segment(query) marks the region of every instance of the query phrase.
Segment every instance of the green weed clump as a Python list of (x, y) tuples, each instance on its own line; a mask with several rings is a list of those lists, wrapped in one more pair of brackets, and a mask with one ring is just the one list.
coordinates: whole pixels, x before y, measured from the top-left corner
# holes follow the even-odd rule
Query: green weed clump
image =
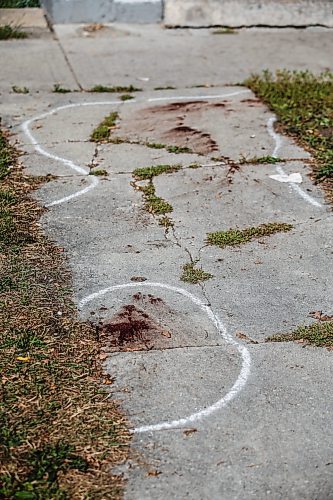
[(105, 118), (94, 130), (91, 135), (90, 138), (91, 141), (96, 142), (108, 141), (110, 134), (111, 130), (116, 126), (116, 122), (118, 118), (118, 112), (113, 112)]
[(279, 334), (271, 336), (266, 339), (267, 342), (280, 342), (297, 341), (304, 344), (310, 344), (319, 347), (325, 347), (331, 349), (333, 348), (333, 324), (332, 320), (327, 322), (317, 322), (307, 326), (301, 326), (297, 327), (294, 331), (288, 334)]
[(52, 93), (59, 93), (63, 94), (66, 93), (70, 93), (71, 91), (70, 89), (62, 87), (61, 84), (57, 84), (59, 83), (55, 84), (54, 84)]
[(244, 244), (252, 240), (271, 235), (280, 232), (289, 232), (294, 227), (290, 224), (284, 223), (267, 223), (256, 227), (252, 227), (244, 229), (230, 229), (226, 231), (220, 231), (212, 232), (207, 234), (207, 243), (210, 245), (215, 245), (221, 248), (228, 246), (236, 246)]
[(120, 93), (129, 94), (133, 92), (143, 91), (142, 90), (141, 88), (134, 87), (133, 85), (125, 86), (114, 86), (96, 85), (89, 90), (89, 92), (100, 93)]
[(326, 186), (331, 190), (333, 183), (333, 73), (328, 71), (315, 75), (308, 71), (294, 71), (280, 70), (274, 75), (268, 71), (250, 77), (244, 83), (276, 113), (285, 132), (296, 137), (302, 145), (310, 150), (316, 160), (316, 165), (314, 171), (315, 177), (319, 180), (327, 180)]
[(278, 157), (267, 155), (269, 156), (257, 157), (255, 156), (250, 158), (246, 158), (244, 157), (239, 160), (239, 165), (246, 164), (274, 164), (278, 163), (285, 162), (285, 160)]
[(192, 263), (188, 263), (183, 266), (183, 271), (180, 279), (185, 282), (191, 283), (193, 284), (197, 284), (203, 281), (213, 278), (213, 275), (207, 272), (206, 272), (201, 268), (197, 268), (196, 266), (196, 262), (190, 262)]
[(24, 39), (28, 37), (28, 35), (26, 32), (22, 31), (20, 27), (19, 26), (7, 25), (4, 25), (0, 26), (0, 40), (19, 39)]
[(152, 178), (162, 174), (168, 173), (172, 173), (180, 170), (181, 169), (181, 165), (166, 165), (162, 164), (164, 165), (159, 165), (140, 168), (135, 169), (133, 172), (134, 177), (138, 180), (152, 179)]

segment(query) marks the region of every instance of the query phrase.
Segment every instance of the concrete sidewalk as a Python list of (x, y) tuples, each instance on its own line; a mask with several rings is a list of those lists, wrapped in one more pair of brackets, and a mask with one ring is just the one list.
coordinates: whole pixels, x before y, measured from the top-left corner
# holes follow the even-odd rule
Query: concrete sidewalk
[[(279, 145), (272, 128), (272, 114), (245, 87), (235, 86), (252, 72), (283, 67), (320, 71), (330, 67), (331, 32), (325, 29), (293, 30), (243, 30), (233, 36), (213, 35), (211, 30), (166, 31), (156, 26), (113, 25), (86, 35), (82, 26), (55, 26), (55, 33), (38, 40), (0, 42), (1, 57), (5, 60), (7, 76), (1, 75), (1, 114), (4, 125), (10, 127), (23, 153), (22, 161), (28, 172), (38, 176), (50, 173), (58, 177), (45, 185), (35, 194), (42, 204), (50, 206), (41, 220), (46, 233), (64, 248), (73, 274), (75, 296), (82, 317), (111, 326), (130, 311), (147, 325), (148, 336), (127, 348), (112, 345), (106, 336), (106, 369), (114, 381), (111, 391), (122, 402), (135, 432), (132, 459), (118, 471), (128, 478), (126, 497), (130, 500), (188, 498), (199, 500), (288, 499), (329, 500), (332, 490), (331, 352), (297, 344), (265, 343), (266, 336), (309, 322), (309, 311), (331, 312), (332, 282), (329, 272), (332, 258), (332, 215), (319, 186), (311, 184), (307, 161), (309, 155), (288, 138), (283, 138), (277, 154), (288, 161), (280, 165), (287, 173), (300, 172), (302, 193), (269, 177), (277, 172), (275, 165), (245, 165), (230, 171), (230, 164), (215, 159), (221, 155), (236, 163), (242, 157), (271, 155)], [(156, 194), (172, 205), (173, 230), (166, 231), (144, 207), (143, 193), (132, 184), (135, 168), (161, 164), (180, 165), (177, 171), (154, 178)], [(293, 230), (224, 250), (204, 244), (209, 231), (255, 226), (270, 222), (291, 223)], [(61, 94), (50, 92), (55, 82), (75, 90), (99, 84), (132, 85), (143, 88), (132, 101), (122, 102), (117, 95), (80, 92)], [(123, 143), (97, 145), (88, 140), (93, 129), (111, 110), (120, 113), (115, 136), (128, 139)], [(182, 266), (192, 260), (214, 277), (201, 285), (181, 282)], [(146, 143), (167, 143), (190, 146), (193, 151), (180, 154), (146, 147)], [(31, 93), (21, 96), (10, 91), (12, 85), (29, 86)], [(87, 175), (92, 164), (109, 174), (101, 178)], [(26, 62), (20, 69), (12, 61)], [(153, 90), (164, 85), (175, 89)]]

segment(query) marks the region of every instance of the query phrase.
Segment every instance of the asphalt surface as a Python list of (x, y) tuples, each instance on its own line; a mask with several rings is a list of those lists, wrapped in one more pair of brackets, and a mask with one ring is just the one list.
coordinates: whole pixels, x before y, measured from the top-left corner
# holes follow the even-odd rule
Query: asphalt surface
[[(8, 77), (1, 79), (1, 115), (24, 153), (21, 159), (28, 172), (37, 175), (50, 173), (58, 177), (44, 185), (35, 195), (48, 209), (41, 222), (48, 235), (64, 248), (73, 274), (74, 293), (82, 317), (104, 324), (106, 361), (105, 368), (114, 380), (110, 391), (121, 401), (134, 431), (132, 458), (118, 471), (127, 477), (127, 499), (327, 499), (332, 498), (332, 456), (331, 353), (326, 350), (292, 343), (266, 343), (266, 337), (275, 333), (291, 331), (297, 325), (310, 322), (309, 311), (331, 312), (332, 282), (330, 271), (332, 259), (332, 234), (331, 211), (319, 187), (309, 181), (308, 154), (287, 138), (272, 133), (271, 113), (245, 88), (231, 85), (265, 66), (320, 70), (330, 65), (327, 45), (332, 32), (325, 30), (246, 31), (228, 38), (212, 36), (209, 30), (187, 32), (125, 27), (111, 27), (109, 34), (86, 37), (76, 28), (56, 28), (61, 44), (49, 34), (27, 42), (9, 42), (0, 52), (7, 61)], [(160, 164), (182, 165), (178, 171), (154, 178), (156, 194), (172, 204), (173, 229), (165, 230), (145, 208), (142, 193), (133, 183), (133, 169)], [(207, 232), (252, 226), (272, 222), (292, 223), (292, 230), (256, 240), (241, 247), (221, 249), (206, 245)], [(73, 89), (99, 83), (118, 84), (132, 83), (145, 88), (134, 100), (122, 103), (117, 96), (85, 93), (55, 94), (48, 92), (57, 81)], [(97, 145), (88, 140), (93, 129), (110, 111), (119, 111), (119, 121), (114, 136), (128, 139), (126, 143)], [(191, 260), (214, 277), (198, 285), (181, 282), (182, 267)], [(123, 338), (112, 344), (107, 333), (123, 322), (130, 314), (141, 335)], [(276, 154), (287, 162), (276, 165), (233, 165), (240, 159)], [(187, 145), (195, 152), (177, 154), (145, 146), (146, 142)], [(277, 174), (276, 168), (303, 176), (299, 185), (278, 182), (269, 176)], [(30, 94), (20, 95), (9, 92), (10, 84), (31, 86)], [(104, 177), (86, 176), (92, 165), (109, 173)], [(30, 60), (20, 73), (11, 62), (12, 58)], [(45, 66), (35, 54), (46, 54), (48, 48), (54, 53)], [(219, 84), (210, 88), (186, 88), (199, 83)], [(156, 86), (172, 84), (177, 89), (153, 91)]]

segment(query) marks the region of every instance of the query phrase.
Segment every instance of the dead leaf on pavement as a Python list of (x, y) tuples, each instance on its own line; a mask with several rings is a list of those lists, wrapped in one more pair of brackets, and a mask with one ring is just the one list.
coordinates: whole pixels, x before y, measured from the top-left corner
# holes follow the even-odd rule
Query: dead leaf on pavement
[(254, 344), (258, 344), (258, 341), (255, 340), (251, 338), (246, 334), (242, 332), (236, 332), (236, 337), (240, 338), (241, 340), (245, 340), (249, 343)]
[(187, 429), (183, 431), (183, 433), (185, 436), (189, 436), (198, 431), (197, 430), (196, 428), (195, 428), (191, 428), (193, 429)]
[(320, 321), (329, 321), (333, 319), (333, 316), (326, 315), (321, 311), (313, 311), (309, 313), (309, 316)]
[(161, 474), (161, 472), (155, 469), (151, 469), (153, 470), (149, 470), (146, 475), (151, 477), (155, 477)]

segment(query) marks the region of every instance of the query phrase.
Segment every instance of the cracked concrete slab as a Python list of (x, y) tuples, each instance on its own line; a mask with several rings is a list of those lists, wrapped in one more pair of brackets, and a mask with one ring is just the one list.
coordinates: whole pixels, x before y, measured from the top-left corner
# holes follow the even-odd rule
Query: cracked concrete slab
[[(82, 196), (49, 208), (41, 220), (47, 234), (64, 248), (73, 274), (75, 295), (82, 318), (92, 320), (98, 325), (110, 320), (125, 305), (136, 305), (172, 336), (164, 341), (165, 349), (149, 348), (141, 351), (109, 353), (104, 367), (115, 382), (108, 388), (124, 407), (133, 427), (164, 424), (159, 431), (136, 432), (133, 442), (134, 456), (119, 471), (128, 478), (126, 495), (128, 499), (157, 498), (231, 499), (254, 498), (327, 498), (331, 489), (330, 454), (331, 429), (330, 392), (331, 355), (328, 351), (294, 344), (272, 344), (263, 342), (269, 334), (290, 331), (294, 326), (307, 321), (310, 310), (331, 310), (332, 285), (328, 271), (332, 256), (332, 233), (331, 212), (319, 187), (312, 184), (308, 176), (307, 154), (290, 139), (284, 138), (278, 155), (287, 160), (281, 164), (286, 172), (301, 172), (303, 179), (301, 186), (320, 206), (313, 206), (295, 192), (290, 185), (279, 183), (268, 176), (275, 172), (275, 165), (237, 164), (240, 157), (271, 155), (275, 145), (266, 125), (271, 114), (262, 104), (248, 101), (243, 94), (215, 97), (245, 90), (239, 87), (140, 93), (135, 103), (86, 106), (87, 102), (104, 101), (106, 97), (79, 93), (68, 96), (52, 96), (39, 105), (35, 97), (29, 96), (17, 114), (27, 119), (65, 104), (86, 104), (79, 107), (67, 107), (30, 124), (30, 130), (43, 149), (54, 157), (36, 156), (29, 159), (29, 171), (68, 175), (48, 182), (35, 195), (46, 205), (91, 184), (91, 176), (77, 174), (66, 164), (55, 160), (54, 156), (65, 158), (87, 170), (92, 159), (109, 174)], [(202, 154), (175, 154), (131, 144), (105, 144), (98, 146), (87, 141), (92, 130), (106, 114), (116, 109), (121, 117), (114, 134), (160, 141), (175, 122), (211, 136), (218, 149)], [(182, 164), (182, 170), (154, 178), (156, 193), (172, 204), (174, 227), (167, 232), (145, 208), (142, 193), (132, 186), (134, 168), (163, 163)], [(292, 231), (258, 239), (238, 248), (221, 249), (205, 245), (207, 232), (235, 227), (246, 227), (275, 221), (292, 223)], [(199, 108), (184, 113), (156, 112), (165, 122), (151, 122), (151, 106), (165, 107), (165, 101), (148, 101), (158, 96), (170, 103), (201, 102)], [(193, 259), (214, 277), (200, 286), (180, 281), (183, 266)], [(6, 114), (6, 124), (12, 123), (23, 152), (32, 153), (25, 134), (17, 128), (18, 116), (11, 122), (16, 106), (10, 98)], [(225, 165), (211, 160), (213, 156), (230, 156)], [(258, 343), (249, 344), (237, 337), (240, 332)], [(149, 295), (163, 300), (163, 305), (149, 302)], [(210, 167), (188, 168), (193, 161)], [(225, 99), (224, 106), (211, 106)]]

